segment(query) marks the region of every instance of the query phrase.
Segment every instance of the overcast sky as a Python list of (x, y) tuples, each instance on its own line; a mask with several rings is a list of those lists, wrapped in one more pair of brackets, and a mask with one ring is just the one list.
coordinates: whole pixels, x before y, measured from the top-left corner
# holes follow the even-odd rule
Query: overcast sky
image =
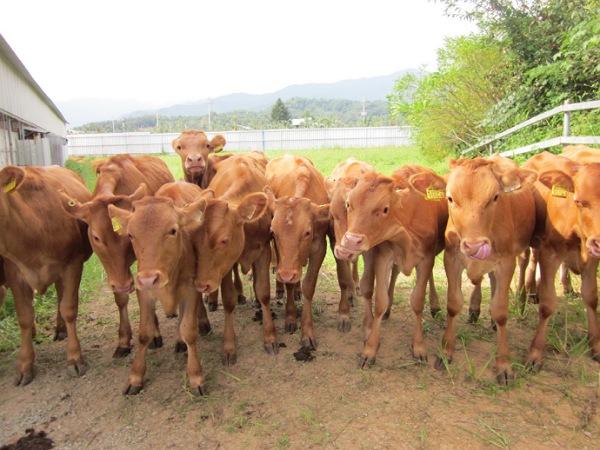
[(76, 1), (49, 0), (39, 1), (4, 1), (0, 10), (0, 31), (47, 94), (56, 101), (84, 98), (134, 99), (157, 105), (194, 100), (237, 92), (261, 93), (274, 91), (291, 84), (321, 82), (388, 74), (399, 70), (423, 66), (434, 67), (436, 52), (445, 38), (473, 31), (473, 25), (444, 17), (442, 4), (424, 0), (342, 0), (302, 0), (290, 1), (236, 0), (139, 2), (130, 0)]

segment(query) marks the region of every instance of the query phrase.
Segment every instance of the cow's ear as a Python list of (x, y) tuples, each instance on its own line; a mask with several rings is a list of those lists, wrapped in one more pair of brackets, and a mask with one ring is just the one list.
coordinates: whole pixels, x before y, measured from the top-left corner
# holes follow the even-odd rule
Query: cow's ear
[(132, 215), (130, 211), (118, 207), (112, 204), (108, 204), (108, 213), (112, 223), (113, 229), (115, 232), (121, 235), (125, 235), (128, 225), (130, 219)]
[(108, 160), (106, 159), (97, 159), (92, 162), (92, 167), (94, 171), (95, 174), (98, 175), (102, 169), (105, 164), (106, 164)]
[(25, 172), (22, 168), (14, 166), (7, 166), (0, 171), (0, 186), (3, 192), (9, 194), (17, 190), (21, 185), (23, 181), (25, 176)]
[(180, 218), (180, 225), (190, 230), (193, 230), (201, 226), (204, 222), (205, 214), (207, 206), (207, 199), (201, 198), (187, 205), (182, 208), (176, 208)]
[(198, 196), (198, 197), (196, 200), (202, 199), (207, 200), (214, 199), (215, 197), (215, 193), (213, 189), (204, 189)]
[(502, 186), (502, 190), (506, 193), (514, 192), (520, 189), (524, 186), (530, 186), (537, 180), (537, 173), (531, 170), (525, 169), (514, 169), (505, 171), (496, 174)]
[(246, 223), (255, 221), (261, 218), (267, 210), (267, 205), (268, 199), (266, 193), (257, 192), (249, 194), (244, 197), (237, 208), (237, 213), (240, 217), (242, 221)]
[(314, 217), (317, 222), (330, 222), (330, 204), (317, 205), (311, 202), (311, 209)]
[[(537, 180), (550, 189), (556, 192), (567, 192), (574, 193), (574, 185), (572, 177), (562, 171), (558, 170), (551, 170), (540, 173)], [(564, 196), (562, 195), (556, 195), (559, 196)]]
[(149, 194), (148, 188), (146, 184), (142, 183), (132, 194), (128, 196), (124, 195), (118, 195), (113, 197), (115, 198), (111, 200), (111, 204), (113, 204), (120, 208), (125, 209), (131, 211), (133, 207), (133, 202), (140, 200)]
[(273, 212), (275, 204), (276, 199), (274, 193), (270, 187), (269, 186), (265, 186), (263, 190), (264, 192), (267, 196), (267, 205), (271, 212)]
[(89, 215), (91, 201), (83, 204), (67, 195), (64, 191), (59, 191), (62, 209), (76, 219), (82, 220), (87, 223)]
[(221, 135), (215, 135), (209, 143), (209, 148), (211, 152), (217, 153), (223, 150), (224, 146), (226, 145), (226, 141), (224, 137)]
[(181, 155), (181, 148), (180, 141), (179, 137), (172, 141), (172, 147), (175, 152), (180, 155)]
[(444, 179), (436, 174), (431, 172), (422, 172), (411, 175), (408, 181), (409, 186), (416, 192), (422, 195), (428, 200), (443, 200), (446, 196), (446, 183)]

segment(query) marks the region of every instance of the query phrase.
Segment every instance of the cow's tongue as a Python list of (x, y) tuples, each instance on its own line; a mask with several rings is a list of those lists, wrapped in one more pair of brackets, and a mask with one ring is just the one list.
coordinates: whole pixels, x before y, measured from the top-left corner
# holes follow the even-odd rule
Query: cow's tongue
[(491, 252), (491, 248), (489, 244), (485, 243), (479, 247), (476, 253), (472, 255), (473, 258), (482, 260), (486, 259), (490, 256)]

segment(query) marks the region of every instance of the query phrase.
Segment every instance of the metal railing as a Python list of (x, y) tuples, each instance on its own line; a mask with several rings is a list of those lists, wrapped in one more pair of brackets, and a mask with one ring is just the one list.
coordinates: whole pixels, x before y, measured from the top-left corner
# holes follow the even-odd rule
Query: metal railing
[(572, 136), (570, 124), (571, 112), (596, 109), (600, 109), (600, 100), (589, 101), (572, 104), (567, 102), (562, 105), (535, 116), (515, 126), (495, 135), (485, 139), (463, 151), (461, 154), (465, 155), (487, 146), (490, 154), (494, 154), (494, 143), (499, 140), (536, 123), (562, 113), (563, 115), (563, 135), (549, 139), (513, 149), (501, 152), (500, 156), (513, 157), (517, 155), (561, 145), (574, 144), (600, 144), (600, 136)]

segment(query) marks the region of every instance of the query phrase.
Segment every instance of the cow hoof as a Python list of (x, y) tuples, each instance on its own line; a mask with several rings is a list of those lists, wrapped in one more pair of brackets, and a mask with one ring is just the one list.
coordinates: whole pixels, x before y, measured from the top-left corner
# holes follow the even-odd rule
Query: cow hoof
[(224, 353), (222, 359), (222, 361), (223, 365), (228, 367), (234, 365), (237, 361), (237, 357), (236, 353)]
[(245, 296), (239, 293), (237, 301), (239, 305), (243, 305), (247, 303), (247, 300)]
[(338, 320), (337, 327), (338, 331), (345, 333), (350, 331), (351, 329), (351, 322), (349, 318), (347, 317), (339, 317)]
[(354, 305), (354, 295), (352, 294), (350, 294), (348, 298), (348, 302), (351, 307), (355, 306)]
[(423, 352), (415, 351), (413, 348), (412, 354), (413, 358), (417, 363), (422, 364), (426, 364), (428, 360), (427, 355), (427, 354)]
[(515, 378), (514, 373), (510, 372), (506, 370), (501, 371), (503, 372), (498, 373), (496, 377), (497, 383), (501, 386), (507, 387), (508, 386), (513, 382)]
[(66, 330), (62, 329), (60, 330), (56, 330), (55, 333), (53, 340), (56, 341), (62, 341), (67, 338), (67, 334)]
[(477, 323), (480, 315), (480, 311), (478, 310), (469, 310), (468, 324), (469, 323), (473, 324)]
[(301, 347), (304, 347), (311, 350), (316, 350), (317, 348), (317, 342), (315, 338), (309, 336), (305, 336), (301, 338)]
[(185, 343), (181, 341), (177, 341), (174, 348), (174, 352), (177, 354), (178, 353), (183, 353), (187, 352), (187, 346)]
[(491, 328), (493, 331), (497, 331), (497, 326), (495, 322), (492, 319), (490, 320), (491, 324)]
[(295, 333), (297, 329), (297, 325), (295, 321), (293, 322), (286, 322), (285, 325), (285, 330), (286, 332), (291, 334)]
[(432, 318), (436, 319), (440, 316), (441, 312), (441, 309), (439, 308), (431, 308), (430, 311)]
[(191, 388), (190, 390), (193, 396), (198, 397), (202, 397), (207, 395), (207, 391), (205, 387), (202, 385), (199, 386), (194, 388)]
[(153, 349), (161, 348), (163, 345), (163, 341), (162, 336), (155, 336), (150, 342), (148, 348)]
[(277, 355), (279, 351), (279, 346), (278, 342), (275, 342), (271, 343), (266, 343), (264, 344), (264, 348), (266, 353), (272, 355)]
[(360, 354), (358, 360), (358, 367), (361, 369), (366, 369), (371, 367), (375, 364), (376, 358), (375, 356), (371, 357), (367, 356), (363, 354)]
[(208, 303), (208, 310), (211, 312), (217, 311), (218, 307), (218, 303)]
[(142, 390), (143, 389), (143, 385), (136, 386), (134, 385), (129, 384), (125, 389), (123, 392), (123, 395), (135, 395), (139, 394)]
[(177, 318), (178, 316), (178, 315), (175, 311), (175, 313), (166, 314), (166, 317), (169, 319)]
[(389, 310), (386, 310), (382, 318), (382, 320), (388, 320), (391, 314), (391, 309), (387, 309)]
[(131, 353), (131, 347), (122, 347), (118, 346), (115, 350), (112, 356), (114, 358), (123, 358), (125, 357)]
[(74, 378), (83, 376), (86, 372), (88, 367), (86, 363), (85, 363), (83, 359), (78, 360), (80, 361), (73, 362), (69, 362), (67, 368), (67, 373), (69, 376)]
[(295, 295), (295, 299), (297, 302), (301, 302), (302, 300), (302, 294), (300, 290), (296, 290)]
[(447, 366), (451, 364), (453, 359), (449, 358), (443, 358), (439, 356), (437, 356), (434, 364), (434, 368), (437, 370), (446, 370)]
[(18, 372), (14, 382), (15, 387), (16, 386), (24, 386), (29, 384), (34, 378), (34, 374), (33, 369), (30, 370), (23, 373)]
[(212, 329), (211, 324), (208, 322), (200, 322), (199, 325), (199, 331), (200, 335), (205, 336), (211, 333)]
[(284, 291), (281, 291), (277, 290), (275, 294), (275, 298), (278, 300), (279, 300), (283, 299), (284, 295)]

